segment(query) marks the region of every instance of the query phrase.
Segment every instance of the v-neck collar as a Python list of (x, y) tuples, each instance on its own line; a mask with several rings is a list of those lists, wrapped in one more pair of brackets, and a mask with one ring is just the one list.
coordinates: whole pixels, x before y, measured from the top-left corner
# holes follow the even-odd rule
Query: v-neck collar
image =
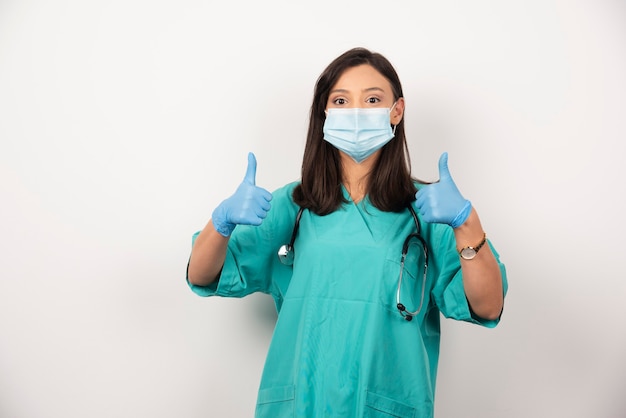
[[(378, 242), (382, 240), (388, 235), (398, 230), (397, 224), (403, 222), (404, 216), (400, 213), (382, 211), (375, 207), (371, 202), (368, 194), (365, 195), (363, 199), (358, 202), (353, 201), (346, 187), (343, 184), (341, 185), (344, 198), (349, 202), (344, 204), (344, 208), (346, 216), (355, 217), (358, 215), (363, 225), (367, 230), (372, 240)], [(357, 213), (352, 214), (353, 211)]]

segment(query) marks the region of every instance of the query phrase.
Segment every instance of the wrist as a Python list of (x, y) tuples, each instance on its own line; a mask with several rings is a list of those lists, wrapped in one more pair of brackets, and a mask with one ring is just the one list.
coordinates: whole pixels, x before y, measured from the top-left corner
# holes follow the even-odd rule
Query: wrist
[(216, 231), (221, 235), (225, 237), (230, 237), (236, 225), (233, 224), (216, 222), (214, 220), (213, 225)]
[(215, 230), (221, 235), (225, 237), (229, 237), (232, 233), (236, 225), (227, 221), (225, 216), (223, 216), (223, 210), (221, 206), (218, 206), (214, 211), (212, 215), (212, 223)]
[(483, 238), (485, 233), (478, 215), (475, 209), (472, 209), (466, 221), (459, 227), (453, 230), (458, 250), (468, 246), (476, 246)]
[(470, 201), (466, 199), (465, 204), (461, 210), (457, 215), (452, 221), (449, 225), (454, 229), (455, 229), (459, 227), (465, 223), (469, 217), (472, 211), (472, 206)]

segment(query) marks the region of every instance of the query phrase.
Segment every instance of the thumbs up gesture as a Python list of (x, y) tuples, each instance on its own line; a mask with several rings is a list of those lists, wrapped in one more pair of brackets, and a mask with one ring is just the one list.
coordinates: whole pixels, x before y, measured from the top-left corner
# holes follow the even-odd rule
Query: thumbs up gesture
[(452, 228), (456, 228), (463, 224), (469, 216), (472, 208), (470, 201), (465, 199), (458, 190), (450, 174), (448, 167), (448, 154), (444, 151), (439, 160), (439, 174), (440, 178), (438, 182), (423, 186), (416, 194), (415, 206), (420, 213), (424, 221), (431, 223), (441, 223), (450, 225)]
[(254, 153), (248, 153), (248, 166), (244, 179), (232, 196), (221, 202), (212, 214), (212, 221), (215, 228), (220, 234), (226, 237), (230, 236), (236, 225), (240, 224), (245, 225), (260, 225), (270, 209), (271, 193), (266, 190), (255, 185), (256, 170), (257, 164)]

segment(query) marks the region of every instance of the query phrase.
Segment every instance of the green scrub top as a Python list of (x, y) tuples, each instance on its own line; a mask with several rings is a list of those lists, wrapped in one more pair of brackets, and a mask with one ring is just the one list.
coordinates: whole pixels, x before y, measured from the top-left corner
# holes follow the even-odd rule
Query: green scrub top
[[(207, 287), (189, 285), (199, 296), (243, 297), (254, 292), (264, 292), (273, 297), (279, 314), (267, 356), (257, 398), (256, 417), (278, 418), (285, 417), (432, 417), (440, 339), (440, 316), (495, 327), (499, 320), (489, 321), (473, 316), (464, 293), (459, 258), (452, 229), (446, 225), (421, 222), (422, 234), (429, 248), (429, 264), (422, 311), (411, 321), (406, 321), (397, 311), (396, 302), (402, 247), (406, 237), (417, 228), (408, 209), (400, 213), (383, 212), (375, 208), (367, 198), (355, 205), (344, 188), (344, 196), (351, 201), (329, 215), (319, 216), (307, 210), (303, 212), (294, 246), (295, 256), (293, 267), (281, 264), (277, 255), (280, 246), (289, 242), (298, 209), (292, 198), (295, 181), (273, 192), (272, 207), (261, 226), (237, 226), (230, 238), (225, 263), (218, 283)], [(416, 243), (410, 246), (404, 269), (401, 301), (411, 312), (418, 308), (422, 292), (424, 255)], [(505, 268), (489, 241), (501, 269), (505, 293), (507, 286)]]

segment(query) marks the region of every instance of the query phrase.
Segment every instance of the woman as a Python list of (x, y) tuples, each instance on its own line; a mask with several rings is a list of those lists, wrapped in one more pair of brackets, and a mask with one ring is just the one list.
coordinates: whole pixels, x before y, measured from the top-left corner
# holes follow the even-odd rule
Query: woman
[[(448, 171), (446, 153), (439, 159), (440, 181), (429, 185), (412, 179), (403, 121), (405, 103), (399, 78), (386, 57), (357, 47), (336, 58), (319, 77), (315, 89), (300, 181), (288, 184), (271, 194), (255, 185), (256, 159), (250, 153), (246, 177), (235, 193), (216, 208), (207, 226), (195, 237), (186, 277), (193, 291), (202, 296), (242, 297), (255, 292), (269, 293), (274, 299), (279, 315), (259, 388), (256, 417), (358, 417), (369, 416), (432, 417), (440, 335), (440, 315), (491, 327), (498, 323), (506, 290), (506, 271), (484, 232), (478, 214), (469, 201), (460, 194)], [(278, 248), (289, 242), (294, 250), (277, 256)]]

